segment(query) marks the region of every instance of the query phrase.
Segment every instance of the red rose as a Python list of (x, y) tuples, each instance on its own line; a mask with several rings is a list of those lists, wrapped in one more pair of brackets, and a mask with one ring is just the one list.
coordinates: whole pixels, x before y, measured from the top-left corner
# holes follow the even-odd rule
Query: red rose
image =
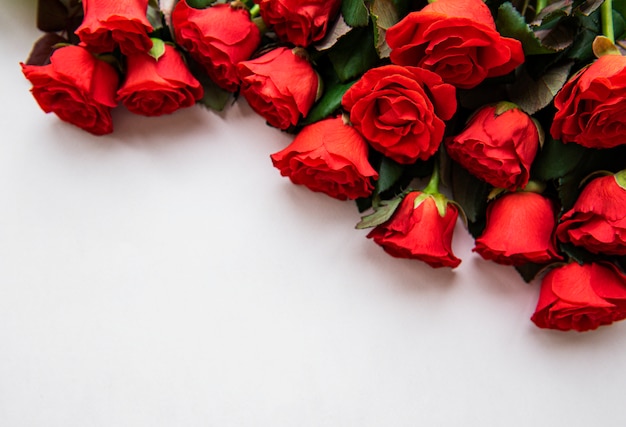
[(306, 116), (315, 101), (317, 95), (319, 82), (318, 75), (307, 60), (297, 55), (290, 49), (282, 47), (274, 49), (259, 57), (251, 60), (240, 62), (237, 67), (242, 82), (241, 87), (241, 92), (253, 110), (266, 119), (269, 124), (280, 129), (284, 130), (297, 123), (301, 117)]
[(562, 330), (572, 330), (583, 331), (592, 330), (604, 325), (626, 318), (626, 276), (611, 264), (601, 264), (593, 263), (580, 265), (575, 262), (564, 266), (556, 268), (547, 273), (542, 281), (539, 299), (536, 310), (531, 319), (538, 327)]
[(342, 200), (369, 196), (373, 190), (372, 179), (377, 179), (378, 175), (368, 162), (367, 154), (368, 148), (367, 144), (356, 130), (344, 124), (341, 117), (326, 119), (304, 127), (289, 146), (277, 153), (271, 155), (273, 165), (280, 170), (281, 175), (289, 177), (293, 183), (307, 186), (311, 190), (325, 193), (330, 196)]
[(185, 0), (180, 0), (172, 12), (172, 24), (174, 29), (176, 41), (189, 52), (192, 57), (202, 65), (211, 79), (219, 86), (227, 91), (234, 92), (238, 89), (240, 81), (236, 69), (236, 64), (241, 61), (249, 59), (260, 43), (261, 37), (258, 27), (251, 21), (249, 12), (243, 8), (236, 8), (226, 4), (219, 4), (203, 9), (196, 9), (189, 6)]
[(456, 136), (447, 139), (445, 145), (449, 156), (478, 178), (496, 187), (512, 190), (523, 187), (528, 183), (530, 168), (538, 150), (540, 138), (538, 127), (528, 114), (517, 108), (510, 108), (503, 112), (499, 111), (501, 106), (486, 106), (477, 111), (470, 119), (464, 130)]
[(626, 57), (619, 55), (606, 55), (599, 58), (589, 66), (572, 77), (557, 94), (554, 100), (554, 104), (557, 110), (550, 129), (552, 137), (566, 143), (573, 142), (589, 148), (611, 148), (626, 143), (624, 136), (626, 132), (626, 105), (623, 101), (626, 97)]
[(105, 62), (97, 59), (84, 48), (77, 46), (66, 46), (56, 50), (52, 55), (50, 64), (42, 66), (21, 64), (22, 70), (26, 78), (33, 84), (32, 93), (40, 106), (46, 113), (53, 112), (61, 119), (96, 135), (101, 135), (113, 132), (113, 125), (111, 115), (111, 109), (116, 106), (115, 94), (119, 81), (118, 73), (112, 66)]
[(559, 240), (583, 247), (594, 253), (617, 255), (626, 255), (626, 189), (618, 183), (617, 178), (625, 173), (623, 172), (615, 176), (611, 175), (594, 179), (586, 185), (572, 208), (562, 216), (561, 221), (557, 228), (557, 236)]
[(127, 69), (125, 81), (117, 93), (118, 100), (124, 104), (130, 112), (148, 116), (157, 116), (171, 113), (181, 108), (192, 106), (199, 99), (203, 96), (203, 90), (201, 85), (193, 76), (187, 68), (179, 52), (173, 46), (165, 44), (165, 52), (157, 59), (146, 53), (131, 55), (127, 57)]
[(148, 35), (153, 29), (147, 18), (148, 0), (127, 0), (123, 1), (109, 0), (82, 0), (84, 12), (83, 22), (75, 32), (85, 47), (94, 53), (111, 52), (118, 44), (123, 55), (149, 51), (153, 44)]
[(521, 191), (505, 194), (488, 205), (486, 220), (486, 227), (481, 236), (476, 239), (476, 245), (474, 249), (485, 259), (508, 265), (521, 265), (529, 262), (536, 263), (546, 263), (552, 260), (561, 259), (557, 252), (554, 235), (554, 231), (556, 223), (556, 208), (551, 200), (537, 193)]
[(350, 120), (354, 126), (374, 148), (395, 161), (405, 164), (413, 163), (418, 159), (428, 159), (436, 152), (442, 140), (445, 128), (444, 120), (450, 119), (456, 111), (455, 88), (443, 82), (439, 76), (422, 68), (387, 65), (367, 71), (344, 95), (342, 101), (343, 107), (350, 112)]
[(517, 40), (503, 37), (498, 33), (491, 13), (482, 0), (438, 0), (425, 6), (422, 10), (410, 13), (402, 20), (387, 30), (386, 40), (391, 50), (390, 58), (393, 64), (423, 67), (439, 74), (444, 81), (457, 87), (467, 89), (475, 87), (486, 78), (506, 75), (525, 61), (521, 43)]
[(341, 5), (341, 0), (303, 0), (299, 1), (289, 0), (254, 0), (260, 7), (260, 12), (264, 22), (270, 26), (281, 40), (290, 42), (297, 46), (306, 47), (314, 42), (322, 40), (326, 34), (329, 22), (336, 16)]
[(455, 257), (451, 248), (452, 235), (458, 216), (458, 211), (455, 205), (446, 202), (445, 214), (440, 214), (434, 196), (416, 191), (405, 196), (400, 205), (388, 221), (375, 227), (368, 235), (389, 254), (395, 257), (417, 259), (425, 262), (434, 268), (443, 267), (455, 267), (459, 265), (461, 260)]

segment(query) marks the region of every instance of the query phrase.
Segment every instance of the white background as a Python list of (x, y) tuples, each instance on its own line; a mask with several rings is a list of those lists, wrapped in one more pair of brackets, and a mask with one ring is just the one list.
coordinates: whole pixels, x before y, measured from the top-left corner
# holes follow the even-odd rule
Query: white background
[(471, 252), (472, 241), (460, 223), (455, 231), (454, 250), (464, 261), (457, 270), (435, 270), (418, 262), (391, 258), (353, 226), (360, 219), (353, 203), (337, 201), (293, 185), (271, 166), (269, 155), (285, 146), (291, 138), (268, 126), (241, 100), (220, 115), (195, 107), (162, 118), (143, 118), (119, 109), (114, 112), (116, 130), (111, 136), (95, 137), (40, 111), (19, 68), (38, 34), (34, 20), (35, 1), (1, 1), (0, 147), (0, 427), (169, 426), (554, 426), (625, 425), (624, 388), (626, 381), (626, 322), (583, 334), (539, 330), (530, 321), (538, 293), (538, 284), (526, 285), (512, 268), (486, 262)]

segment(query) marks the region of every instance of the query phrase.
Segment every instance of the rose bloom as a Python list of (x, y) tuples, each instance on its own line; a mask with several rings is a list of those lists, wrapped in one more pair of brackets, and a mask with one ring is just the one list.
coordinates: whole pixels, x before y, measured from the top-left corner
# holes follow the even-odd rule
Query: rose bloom
[(619, 55), (606, 55), (599, 58), (589, 66), (572, 77), (557, 94), (554, 100), (554, 104), (557, 109), (550, 130), (552, 137), (566, 143), (573, 142), (589, 148), (611, 148), (626, 143), (626, 105), (623, 101), (626, 97), (626, 57)]
[(368, 145), (356, 130), (343, 122), (342, 117), (326, 119), (304, 127), (289, 146), (277, 153), (271, 155), (273, 165), (280, 170), (281, 175), (289, 177), (293, 183), (304, 185), (313, 191), (325, 193), (330, 196), (342, 200), (369, 196), (373, 190), (372, 179), (377, 179), (378, 175), (368, 162)]
[(319, 41), (325, 37), (330, 22), (336, 17), (341, 5), (341, 0), (254, 0), (260, 6), (260, 13), (265, 23), (272, 28), (280, 39), (291, 43), (297, 46), (306, 47), (314, 42)]
[(153, 29), (147, 18), (148, 0), (127, 0), (123, 1), (101, 0), (82, 0), (84, 12), (83, 22), (75, 32), (85, 47), (91, 51), (97, 53), (110, 52), (119, 45), (121, 52), (126, 55), (141, 52), (148, 52), (153, 45), (148, 35)]
[(111, 109), (117, 105), (115, 95), (119, 82), (118, 73), (111, 65), (94, 57), (90, 52), (79, 46), (66, 46), (58, 49), (51, 55), (50, 64), (42, 66), (21, 64), (22, 70), (26, 78), (33, 84), (32, 93), (40, 106), (46, 113), (53, 112), (62, 120), (70, 123), (96, 135), (101, 135), (113, 132), (113, 125), (111, 115)]
[(496, 187), (512, 190), (523, 187), (528, 183), (530, 168), (539, 148), (540, 135), (537, 126), (528, 115), (518, 108), (511, 108), (499, 114), (496, 106), (486, 106), (477, 111), (470, 119), (462, 132), (456, 136), (446, 139), (445, 146), (450, 157), (478, 178)]
[(165, 44), (165, 52), (157, 59), (146, 53), (135, 54), (127, 57), (127, 69), (125, 81), (117, 93), (118, 100), (133, 113), (149, 116), (157, 116), (171, 113), (181, 108), (192, 106), (199, 99), (203, 97), (203, 88), (187, 68), (180, 54), (173, 46)]
[(269, 124), (280, 129), (284, 130), (297, 123), (301, 117), (306, 116), (316, 99), (319, 83), (319, 77), (308, 61), (297, 55), (290, 49), (283, 47), (272, 50), (257, 58), (239, 63), (237, 69), (242, 82), (241, 87), (241, 93), (248, 102), (253, 110), (266, 119)]
[(585, 186), (572, 208), (562, 216), (561, 221), (557, 228), (557, 236), (559, 240), (583, 247), (591, 252), (615, 255), (626, 255), (626, 189), (619, 185), (615, 175), (610, 175), (594, 179)]
[(486, 78), (506, 75), (525, 61), (521, 43), (515, 39), (503, 37), (498, 33), (490, 11), (482, 0), (437, 0), (418, 11), (410, 13), (402, 20), (387, 30), (386, 40), (391, 50), (390, 58), (393, 64), (423, 67), (439, 74), (444, 81), (457, 87), (467, 89), (475, 87)]
[(425, 160), (432, 156), (437, 150), (442, 140), (445, 129), (444, 120), (450, 119), (456, 111), (456, 100), (454, 87), (443, 82), (439, 76), (427, 70), (415, 67), (404, 67), (393, 65), (388, 65), (369, 70), (344, 94), (341, 105), (350, 113), (350, 119), (353, 125), (375, 149), (399, 163), (406, 164), (412, 163), (419, 159)]
[[(458, 216), (458, 208), (448, 202), (443, 216), (439, 213), (434, 197), (418, 191), (414, 191), (405, 196), (400, 205), (389, 220), (373, 229), (366, 237), (371, 238), (389, 254), (395, 257), (417, 259), (425, 262), (434, 268), (445, 267), (457, 267), (461, 261), (453, 254), (451, 246), (453, 232)], [(416, 207), (414, 202), (418, 197), (421, 199)]]
[(172, 24), (174, 29), (176, 41), (189, 52), (192, 58), (201, 64), (211, 79), (219, 86), (227, 91), (234, 92), (238, 89), (240, 81), (236, 69), (236, 64), (241, 61), (249, 59), (260, 43), (261, 37), (258, 27), (251, 21), (249, 12), (243, 8), (236, 8), (226, 4), (219, 4), (203, 9), (196, 9), (189, 6), (185, 0), (180, 0), (172, 12)]
[(556, 224), (556, 208), (553, 202), (539, 193), (522, 191), (505, 194), (488, 205), (486, 216), (486, 227), (481, 236), (477, 238), (474, 250), (481, 255), (484, 259), (507, 265), (521, 265), (527, 263), (546, 263), (552, 260), (561, 259), (557, 252), (554, 235), (554, 231)]
[(536, 310), (530, 319), (540, 328), (583, 331), (592, 330), (604, 325), (626, 318), (626, 276), (613, 265), (606, 263), (592, 263), (580, 265), (576, 263), (572, 263), (555, 268), (546, 274), (542, 281), (540, 294)]

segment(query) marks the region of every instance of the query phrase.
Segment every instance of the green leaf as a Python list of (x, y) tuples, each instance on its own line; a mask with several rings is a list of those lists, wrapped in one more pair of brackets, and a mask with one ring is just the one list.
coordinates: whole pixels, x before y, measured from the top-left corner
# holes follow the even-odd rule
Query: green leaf
[(358, 27), (367, 26), (369, 22), (369, 14), (367, 6), (363, 0), (342, 0), (341, 10), (342, 14), (346, 23), (352, 27)]
[(388, 190), (397, 183), (400, 178), (401, 178), (404, 171), (404, 167), (391, 159), (387, 157), (383, 157), (380, 166), (379, 171), (379, 178), (376, 184), (376, 195)]
[(386, 31), (400, 20), (398, 12), (394, 0), (374, 0), (370, 7), (371, 15), (375, 30), (374, 37), (375, 37), (374, 42), (379, 58), (388, 58), (391, 50), (386, 41)]
[(83, 11), (81, 3), (77, 0), (39, 0), (37, 10), (37, 28), (42, 31), (49, 32), (63, 31), (68, 29), (74, 21), (78, 22), (82, 21), (82, 17)]
[(359, 223), (356, 226), (357, 229), (362, 229), (374, 227), (378, 225), (382, 224), (390, 219), (402, 201), (404, 197), (398, 197), (391, 200), (386, 200), (382, 202), (378, 208), (376, 208), (375, 212), (369, 215), (363, 217)]
[(69, 42), (67, 40), (56, 33), (52, 32), (48, 32), (38, 39), (34, 44), (28, 58), (25, 63), (29, 65), (36, 65), (40, 66), (48, 64), (51, 55), (54, 51), (57, 45)]
[(203, 98), (198, 101), (198, 103), (206, 107), (215, 111), (222, 111), (225, 107), (232, 94), (229, 92), (221, 88), (210, 79), (202, 67), (195, 61), (186, 55), (185, 58), (190, 71), (203, 87), (204, 93)]
[(343, 96), (348, 89), (355, 83), (355, 81), (341, 82), (330, 64), (326, 60), (326, 58), (323, 58), (318, 61), (318, 71), (323, 83), (324, 91), (321, 98), (315, 103), (309, 113), (300, 123), (302, 125), (308, 125), (328, 117), (340, 108)]
[(461, 206), (470, 222), (477, 222), (484, 216), (487, 206), (488, 196), (492, 188), (490, 185), (480, 180), (472, 175), (465, 169), (456, 162), (452, 162), (450, 167), (451, 169), (451, 181), (453, 193), (453, 199)]
[(562, 177), (571, 172), (578, 166), (587, 152), (586, 148), (574, 143), (565, 144), (549, 137), (533, 163), (531, 174), (533, 178), (543, 181), (548, 181)]
[(568, 61), (551, 67), (542, 75), (537, 80), (531, 77), (524, 66), (520, 67), (516, 71), (516, 75), (515, 84), (507, 86), (507, 90), (511, 101), (515, 103), (527, 113), (531, 115), (542, 109), (551, 103), (553, 99), (569, 78), (569, 73), (573, 65), (573, 61)]
[(187, 3), (190, 7), (198, 9), (204, 9), (212, 5), (217, 0), (187, 0)]
[(366, 27), (355, 28), (337, 42), (333, 48), (329, 50), (329, 58), (337, 75), (342, 82), (346, 82), (355, 78), (374, 66), (379, 59), (374, 44), (374, 34), (371, 28)]
[(535, 279), (541, 272), (547, 268), (547, 265), (545, 264), (528, 263), (520, 266), (515, 266), (515, 268), (526, 283), (529, 283)]
[(513, 6), (510, 2), (502, 4), (499, 8), (496, 22), (496, 26), (499, 32), (504, 36), (517, 39), (522, 43), (523, 48), (525, 55), (542, 54), (547, 54), (557, 52), (552, 48), (544, 46), (527, 23), (524, 18)]

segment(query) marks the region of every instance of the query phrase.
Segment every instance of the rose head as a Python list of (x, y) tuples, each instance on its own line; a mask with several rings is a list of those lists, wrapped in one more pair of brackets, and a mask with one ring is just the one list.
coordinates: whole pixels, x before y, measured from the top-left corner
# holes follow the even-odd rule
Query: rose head
[(368, 150), (367, 144), (355, 129), (343, 123), (342, 117), (326, 119), (304, 127), (297, 135), (291, 144), (281, 151), (271, 155), (273, 165), (280, 170), (281, 175), (289, 177), (293, 183), (303, 185), (316, 192), (322, 192), (332, 197), (342, 200), (369, 196), (373, 190), (372, 179), (377, 179), (378, 175), (368, 162), (367, 154)]
[(618, 55), (603, 55), (589, 66), (573, 76), (556, 95), (554, 102), (557, 111), (554, 116), (550, 131), (553, 138), (560, 140), (565, 143), (573, 142), (589, 148), (611, 148), (626, 143), (626, 104), (624, 100), (626, 96), (626, 57)]
[(517, 40), (503, 37), (498, 33), (491, 13), (482, 0), (438, 0), (417, 11), (411, 13), (387, 31), (386, 39), (391, 49), (390, 58), (393, 64), (423, 67), (439, 74), (444, 81), (457, 87), (467, 89), (475, 87), (486, 78), (506, 75), (525, 61), (521, 43)]
[(459, 265), (461, 260), (454, 256), (451, 246), (453, 232), (458, 216), (458, 210), (455, 205), (447, 203), (444, 215), (440, 214), (434, 197), (421, 192), (415, 191), (406, 195), (392, 217), (386, 222), (375, 227), (368, 235), (389, 254), (394, 257), (416, 259), (423, 261), (435, 268), (444, 267), (455, 267)]
[(611, 264), (592, 263), (580, 265), (576, 263), (571, 263), (564, 266), (555, 268), (548, 272), (542, 281), (540, 294), (536, 310), (530, 319), (540, 328), (583, 331), (592, 330), (604, 325), (626, 318), (626, 276)]
[(341, 5), (341, 0), (254, 0), (260, 6), (260, 13), (265, 23), (272, 28), (280, 39), (301, 47), (306, 47), (314, 42), (322, 40), (326, 34), (329, 24), (336, 16)]
[(528, 183), (530, 167), (539, 148), (540, 136), (538, 128), (534, 121), (525, 113), (517, 108), (510, 108), (504, 112), (500, 111), (498, 106), (486, 106), (477, 111), (470, 119), (462, 132), (456, 136), (446, 139), (445, 146), (450, 157), (478, 178), (496, 187), (511, 190), (522, 188)]
[(187, 68), (180, 54), (173, 46), (166, 44), (165, 51), (157, 60), (146, 52), (127, 56), (127, 69), (125, 80), (117, 93), (118, 100), (126, 106), (133, 113), (149, 116), (157, 116), (171, 113), (181, 108), (192, 106), (199, 99), (203, 96), (203, 90), (201, 85), (193, 76)]
[(123, 55), (141, 52), (147, 52), (153, 46), (148, 34), (154, 30), (147, 19), (148, 0), (129, 0), (125, 1), (113, 0), (82, 0), (84, 12), (84, 18), (82, 23), (75, 33), (80, 39), (83, 45), (89, 50), (96, 53), (111, 52), (118, 45)]
[(96, 135), (101, 135), (113, 132), (113, 125), (111, 115), (111, 109), (116, 106), (115, 94), (119, 81), (118, 73), (112, 66), (96, 58), (84, 48), (77, 46), (66, 46), (56, 50), (52, 55), (50, 64), (42, 66), (20, 64), (26, 78), (33, 84), (32, 93), (40, 106), (46, 113), (53, 112), (62, 120), (70, 123)]
[(557, 238), (564, 242), (570, 242), (576, 246), (583, 247), (591, 252), (596, 253), (616, 255), (626, 255), (626, 190), (623, 186), (618, 184), (617, 174), (595, 178), (585, 186), (572, 208), (562, 216), (561, 221), (557, 228)]
[(301, 117), (306, 116), (316, 99), (319, 83), (318, 75), (307, 60), (297, 55), (290, 49), (282, 47), (272, 50), (257, 58), (241, 62), (237, 66), (239, 76), (241, 80), (241, 92), (253, 110), (266, 119), (269, 124), (280, 129), (284, 130), (297, 123)]
[(349, 112), (352, 124), (375, 149), (399, 163), (406, 164), (412, 163), (419, 159), (425, 160), (432, 156), (437, 150), (442, 140), (445, 129), (444, 120), (450, 119), (456, 111), (456, 100), (454, 87), (443, 82), (439, 76), (427, 70), (415, 67), (401, 67), (394, 64), (368, 70), (343, 96), (342, 105)]
[(521, 265), (529, 262), (536, 263), (546, 263), (552, 260), (561, 259), (557, 252), (554, 235), (554, 231), (556, 223), (556, 210), (552, 201), (537, 193), (521, 191), (505, 194), (488, 205), (486, 220), (486, 227), (481, 236), (476, 239), (476, 244), (474, 251), (478, 252), (484, 259), (507, 265)]
[(236, 63), (249, 59), (260, 43), (261, 37), (258, 27), (251, 21), (249, 12), (243, 8), (236, 8), (226, 4), (219, 4), (203, 9), (196, 9), (189, 6), (185, 0), (180, 0), (172, 12), (172, 22), (176, 40), (197, 62), (201, 64), (211, 79), (219, 86), (227, 91), (234, 92), (238, 89), (240, 81), (236, 69)]

